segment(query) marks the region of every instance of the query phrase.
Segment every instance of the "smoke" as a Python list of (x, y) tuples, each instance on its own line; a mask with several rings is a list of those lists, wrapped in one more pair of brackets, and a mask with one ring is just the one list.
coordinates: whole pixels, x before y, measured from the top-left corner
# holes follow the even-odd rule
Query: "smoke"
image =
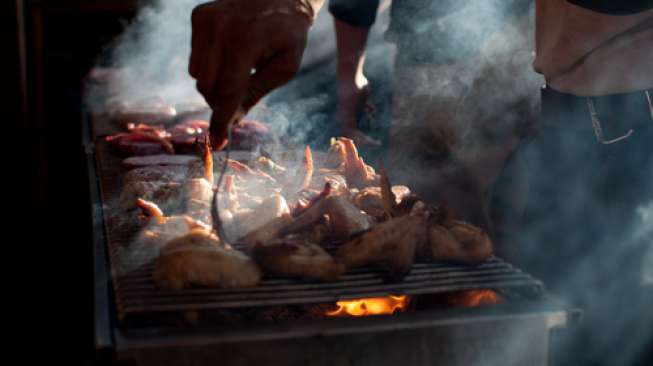
[[(415, 1), (404, 13), (395, 7), (388, 37), (395, 45), (383, 41), (382, 36), (388, 21), (387, 11), (377, 20), (367, 50), (366, 69), (381, 121), (391, 121), (390, 142), (398, 156), (393, 166), (390, 150), (389, 172), (420, 193), (439, 191), (438, 182), (451, 185), (432, 162), (440, 153), (436, 138), (444, 139), (443, 148), (467, 165), (484, 164), (473, 176), (485, 184), (488, 191), (510, 150), (505, 148), (513, 137), (522, 138), (535, 122), (539, 105), (539, 87), (544, 80), (532, 70), (534, 19), (530, 1), (487, 0), (453, 1)], [(531, 192), (531, 196), (540, 195), (542, 217), (536, 228), (519, 236), (522, 254), (540, 261), (532, 266), (555, 280), (559, 293), (584, 306), (594, 307), (588, 322), (610, 321), (615, 327), (615, 334), (627, 334), (621, 326), (635, 324), (646, 310), (628, 303), (633, 285), (620, 275), (636, 266), (643, 284), (653, 284), (653, 202), (636, 206), (639, 223), (608, 239), (598, 238), (595, 246), (561, 249), (559, 243), (587, 241), (592, 227), (603, 233), (600, 225), (562, 232), (556, 223), (564, 222), (567, 216), (582, 211), (598, 216), (607, 209), (593, 202), (592, 192), (585, 186), (569, 187), (564, 196), (555, 199), (564, 210), (548, 209), (549, 191)], [(204, 104), (187, 69), (190, 41), (190, 12), (201, 0), (160, 0), (142, 10), (134, 21), (114, 43), (107, 63), (120, 71), (103, 87), (111, 97), (131, 101), (163, 100), (172, 104)], [(300, 75), (290, 83), (267, 97), (251, 112), (250, 117), (262, 120), (287, 140), (279, 141), (280, 146), (328, 140), (335, 123), (335, 44), (331, 17), (324, 9), (311, 31)], [(557, 161), (569, 156), (583, 156), (577, 140), (565, 140), (564, 135), (554, 141), (560, 150), (550, 156), (534, 158), (549, 161), (548, 165), (527, 167), (532, 170), (540, 170), (541, 186), (552, 186), (575, 172), (557, 170)], [(629, 346), (622, 357), (631, 357), (651, 334), (642, 333), (628, 335)], [(616, 257), (615, 253), (641, 242), (648, 244), (634, 257)], [(598, 291), (604, 283), (610, 306), (603, 308), (594, 305), (604, 303)], [(392, 110), (381, 95), (394, 95)], [(615, 311), (615, 299), (623, 299), (623, 311)], [(549, 240), (544, 247), (528, 246), (529, 241), (542, 243)], [(460, 197), (471, 196), (464, 185), (459, 185), (462, 190)], [(463, 204), (456, 208), (464, 218), (467, 213)], [(608, 342), (615, 339), (607, 333), (599, 341)], [(390, 74), (396, 46), (396, 68)], [(496, 152), (495, 158), (488, 163), (488, 152)], [(568, 265), (559, 272), (558, 259)], [(516, 190), (503, 188), (514, 196)], [(513, 176), (503, 183), (517, 180)]]
[(117, 39), (110, 45), (109, 60), (101, 60), (117, 71), (102, 88), (108, 95), (121, 101), (144, 102), (155, 100), (172, 105), (179, 104), (196, 104), (203, 105), (204, 101), (195, 88), (195, 83), (188, 73), (188, 59), (190, 52), (190, 15), (193, 7), (205, 1), (199, 0), (157, 0), (150, 5), (143, 7), (133, 21)]

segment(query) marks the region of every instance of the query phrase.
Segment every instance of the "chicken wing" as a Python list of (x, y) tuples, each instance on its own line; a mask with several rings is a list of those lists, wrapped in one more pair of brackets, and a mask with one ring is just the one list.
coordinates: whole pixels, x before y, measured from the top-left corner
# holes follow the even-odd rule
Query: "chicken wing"
[(267, 244), (255, 247), (252, 252), (252, 256), (263, 272), (270, 275), (309, 279), (315, 279), (325, 281), (335, 280), (346, 271), (344, 264), (338, 262), (318, 245), (299, 239), (285, 238), (287, 239), (278, 239)]
[(400, 278), (409, 272), (414, 262), (416, 249), (425, 244), (427, 235), (425, 218), (417, 216), (405, 216), (394, 218), (379, 224), (368, 231), (346, 242), (337, 251), (336, 258), (342, 261), (349, 268), (353, 268), (370, 265), (380, 265), (388, 268), (392, 278)]
[(255, 286), (260, 280), (261, 274), (259, 269), (251, 258), (232, 248), (221, 244), (217, 236), (206, 230), (197, 228), (182, 236), (174, 239), (167, 243), (159, 255), (153, 275), (154, 280), (157, 286), (162, 289), (177, 290), (197, 285), (211, 287), (234, 288)]

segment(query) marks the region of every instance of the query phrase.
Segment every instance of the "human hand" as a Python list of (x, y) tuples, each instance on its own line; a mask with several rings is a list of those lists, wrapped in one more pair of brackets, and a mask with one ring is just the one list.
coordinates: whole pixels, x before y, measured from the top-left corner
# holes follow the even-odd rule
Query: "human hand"
[(211, 140), (215, 148), (222, 148), (226, 142), (226, 130), (229, 125), (236, 122), (266, 94), (289, 81), (296, 73), (299, 68), (303, 52), (305, 48), (308, 30), (322, 2), (321, 0), (223, 0), (199, 5), (192, 12), (192, 48), (189, 65), (189, 72), (197, 81), (197, 88), (213, 111), (210, 128)]

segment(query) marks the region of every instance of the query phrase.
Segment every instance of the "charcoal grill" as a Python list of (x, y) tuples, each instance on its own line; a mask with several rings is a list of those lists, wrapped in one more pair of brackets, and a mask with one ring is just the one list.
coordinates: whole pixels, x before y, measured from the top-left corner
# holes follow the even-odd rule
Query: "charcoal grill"
[[(479, 266), (471, 267), (440, 263), (416, 264), (401, 282), (388, 282), (381, 271), (371, 268), (349, 270), (339, 281), (323, 283), (266, 277), (257, 287), (244, 289), (213, 289), (201, 288), (167, 291), (156, 289), (152, 279), (153, 263), (130, 263), (120, 252), (131, 236), (112, 227), (104, 217), (106, 203), (120, 192), (120, 159), (111, 154), (101, 136), (93, 136), (89, 117), (84, 132), (94, 226), (96, 336), (95, 341), (98, 352), (108, 352), (111, 360), (129, 360), (144, 364), (190, 364), (207, 364), (219, 361), (224, 364), (343, 364), (390, 364), (395, 363), (465, 365), (547, 365), (550, 359), (550, 337), (554, 329), (562, 329), (577, 317), (577, 312), (561, 306), (547, 296), (540, 281), (496, 257)], [(422, 309), (401, 314), (360, 318), (286, 319), (271, 322), (215, 324), (208, 322), (181, 325), (167, 321), (172, 315), (240, 309), (303, 306), (332, 303), (341, 300), (402, 294), (416, 297), (477, 289), (493, 289), (511, 299), (504, 304), (478, 308)], [(133, 268), (127, 272), (116, 269), (125, 267)]]

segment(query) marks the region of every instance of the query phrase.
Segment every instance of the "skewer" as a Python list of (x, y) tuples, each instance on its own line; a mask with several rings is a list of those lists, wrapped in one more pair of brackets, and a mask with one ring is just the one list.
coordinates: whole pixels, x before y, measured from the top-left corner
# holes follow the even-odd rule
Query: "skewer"
[(230, 155), (232, 142), (232, 124), (229, 124), (227, 128), (227, 137), (228, 139), (226, 149), (226, 154), (222, 168), (218, 177), (216, 188), (214, 188), (214, 194), (211, 205), (212, 209), (213, 223), (213, 229), (217, 232), (220, 239), (225, 242), (229, 242), (225, 231), (223, 227), (219, 212), (218, 193), (222, 184), (223, 179), (227, 169), (227, 163), (230, 159)]

